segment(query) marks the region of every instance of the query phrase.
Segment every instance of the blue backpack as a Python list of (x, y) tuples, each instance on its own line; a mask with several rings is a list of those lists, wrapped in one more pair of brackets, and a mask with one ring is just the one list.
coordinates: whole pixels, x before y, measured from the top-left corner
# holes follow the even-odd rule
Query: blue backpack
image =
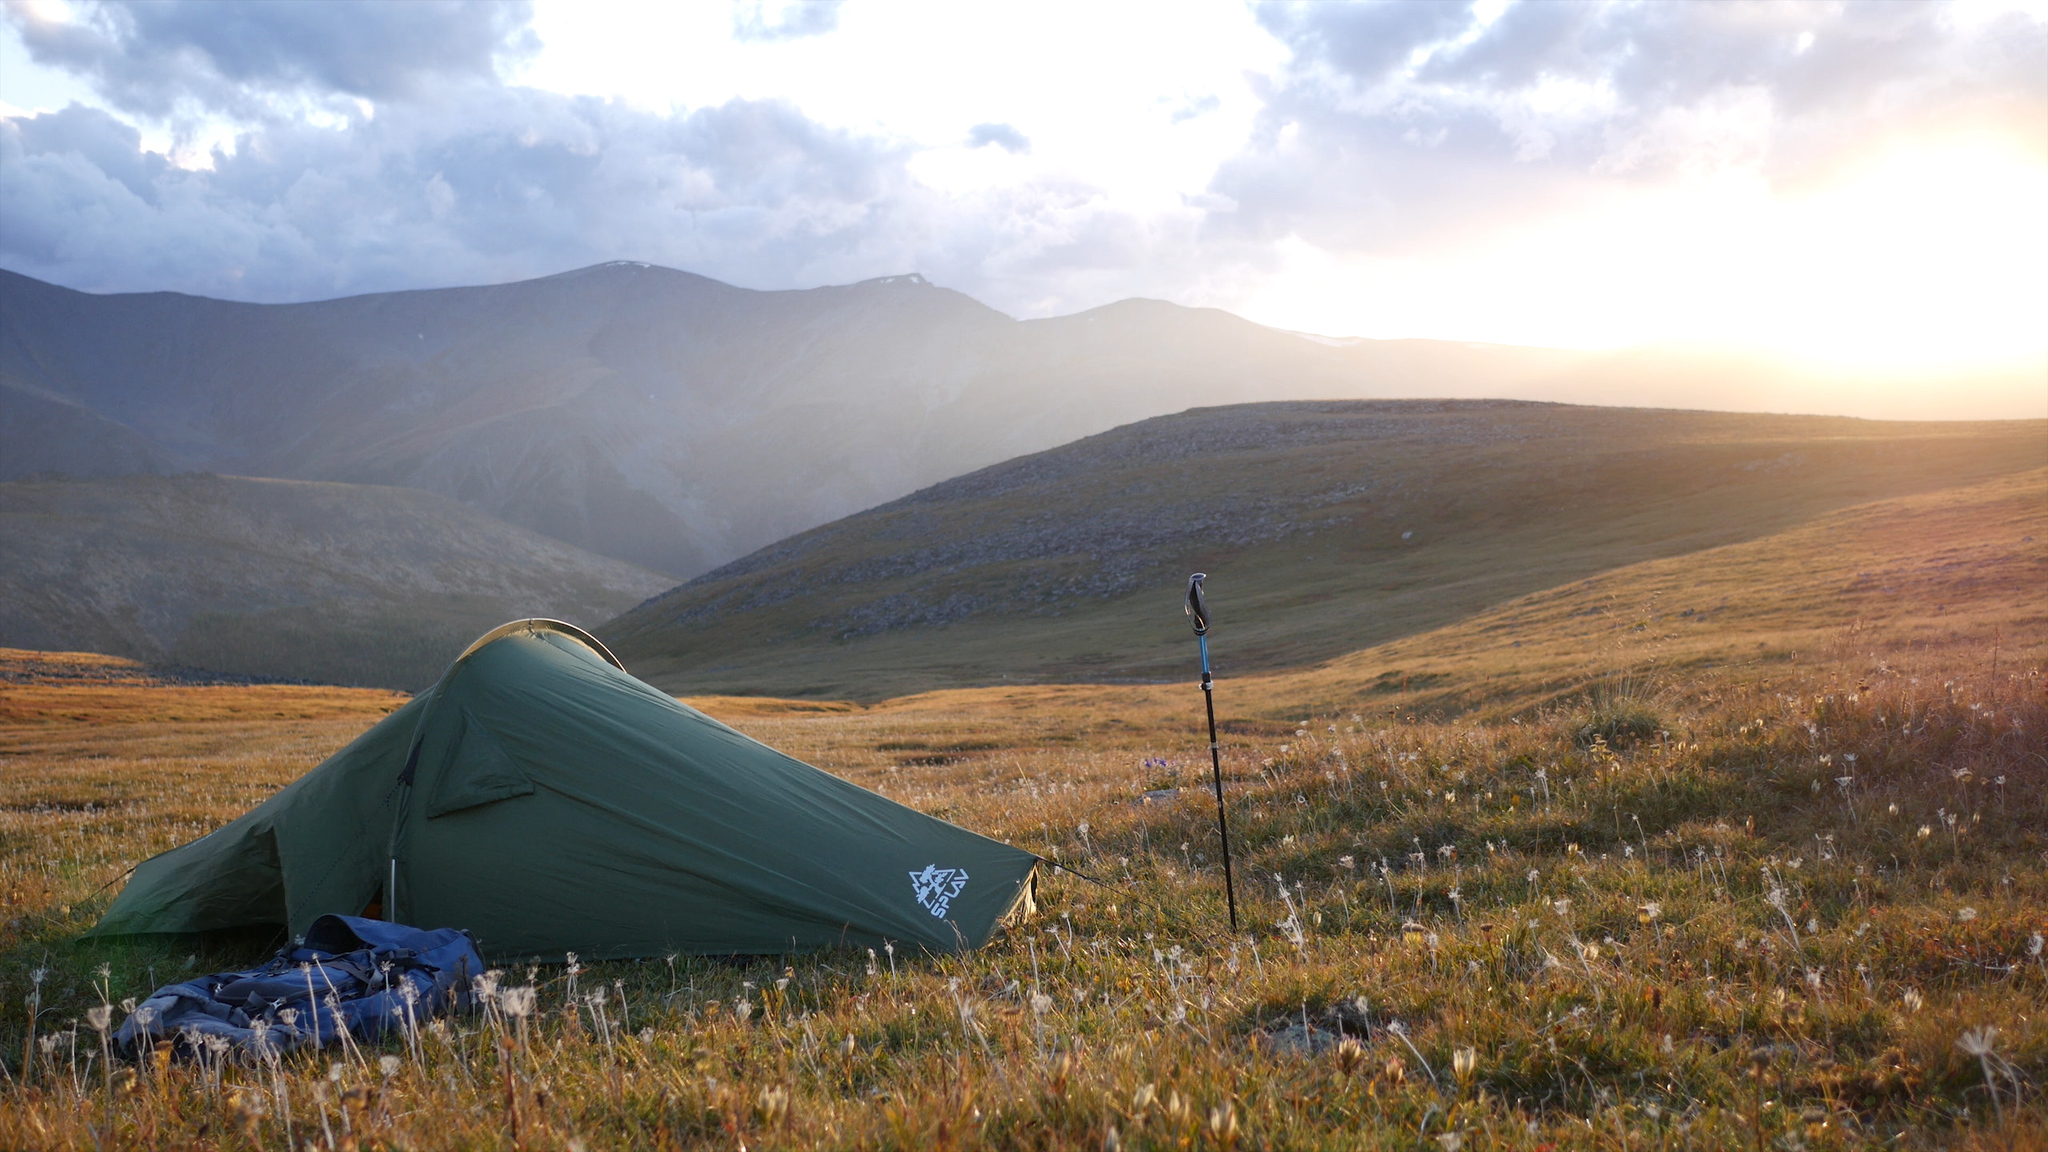
[(157, 990), (124, 1021), (113, 1038), (119, 1053), (132, 1059), (164, 1037), (175, 1042), (182, 1054), (193, 1055), (209, 1036), (254, 1055), (335, 1043), (344, 1029), (359, 1040), (372, 1040), (388, 1031), (415, 1027), (440, 1012), (469, 1005), (473, 979), (485, 971), (479, 951), (468, 933), (455, 929), (424, 930), (390, 922), (329, 914), (314, 919), (301, 943), (286, 947), (261, 968), (211, 974)]

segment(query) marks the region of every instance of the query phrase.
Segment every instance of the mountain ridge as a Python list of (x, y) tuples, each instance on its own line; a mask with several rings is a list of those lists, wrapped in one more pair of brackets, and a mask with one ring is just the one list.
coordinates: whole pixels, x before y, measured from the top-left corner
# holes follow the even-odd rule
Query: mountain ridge
[[(1150, 300), (1123, 300), (1070, 316), (1017, 320), (913, 273), (814, 289), (758, 291), (640, 262), (617, 262), (509, 284), (412, 290), (291, 304), (248, 304), (170, 293), (93, 296), (0, 270), (0, 376), (10, 381), (0, 433), (0, 479), (51, 471), (87, 476), (188, 470), (426, 488), (545, 535), (685, 578), (792, 534), (956, 475), (1132, 421), (1196, 405), (1277, 399), (1528, 390), (1582, 360), (1582, 353), (1403, 341), (1334, 348), (1219, 311)], [(35, 449), (58, 415), (105, 422), (67, 433), (64, 452)]]

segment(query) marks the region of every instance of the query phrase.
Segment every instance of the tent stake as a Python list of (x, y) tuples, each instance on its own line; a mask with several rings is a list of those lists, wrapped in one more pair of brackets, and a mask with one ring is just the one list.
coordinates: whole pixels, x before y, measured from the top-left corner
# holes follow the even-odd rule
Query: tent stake
[(1185, 608), (1198, 640), (1201, 660), (1201, 683), (1207, 715), (1214, 790), (1225, 874), (1226, 892), (1232, 933), (1238, 930), (1231, 857), (1213, 697), (1213, 684), (1206, 638), (1209, 624), (1202, 584), (1207, 575), (1199, 572), (1191, 575)]

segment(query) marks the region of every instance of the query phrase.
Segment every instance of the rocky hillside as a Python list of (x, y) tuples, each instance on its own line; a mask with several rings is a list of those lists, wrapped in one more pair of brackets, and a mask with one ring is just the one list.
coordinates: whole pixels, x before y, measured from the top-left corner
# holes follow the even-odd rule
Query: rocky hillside
[(1558, 395), (1641, 403), (1684, 366), (1654, 359), (1600, 376), (1587, 354), (1424, 341), (1320, 341), (1259, 326), (1222, 312), (1134, 299), (1066, 317), (1019, 322), (913, 275), (803, 291), (759, 292), (645, 264), (618, 263), (510, 285), (381, 294), (295, 305), (243, 304), (165, 293), (92, 296), (0, 271), (0, 481), (56, 472), (79, 477), (193, 471), (418, 487), (577, 546), (688, 578), (792, 534), (961, 474), (1129, 422), (1198, 405), (1314, 397)]
[(23, 481), (0, 484), (0, 646), (101, 652), (227, 673), (406, 688), (428, 685), (474, 636), (510, 618), (542, 614), (588, 624), (613, 616), (669, 582), (645, 569), (592, 554), (482, 515), (442, 496), (399, 488), (195, 475), (112, 479)]
[(1232, 671), (1296, 667), (1454, 620), (1518, 596), (1619, 566), (1763, 536), (1852, 503), (1960, 484), (2048, 464), (2048, 426), (2040, 422), (1918, 424), (1482, 401), (1274, 403), (1198, 410), (1141, 422), (957, 478), (761, 550), (688, 583), (610, 623), (601, 633), (638, 673), (681, 691), (876, 696), (922, 688), (1028, 679), (1144, 679), (1184, 674), (1191, 649), (1179, 603), (1188, 571), (1211, 572), (1218, 664)]

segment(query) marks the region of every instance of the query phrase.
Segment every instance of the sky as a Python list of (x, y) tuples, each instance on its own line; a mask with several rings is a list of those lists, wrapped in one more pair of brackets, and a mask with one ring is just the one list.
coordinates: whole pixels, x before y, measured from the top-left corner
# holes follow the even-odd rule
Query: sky
[(1494, 0), (1365, 3), (848, 1), (259, 3), (5, 0), (0, 19), (0, 266), (87, 291), (175, 290), (257, 302), (513, 280), (619, 259), (662, 263), (753, 288), (800, 288), (914, 271), (1020, 318), (1069, 313), (1137, 295), (1228, 309), (1263, 323), (1312, 333), (1608, 348), (1655, 342), (1733, 347), (1848, 370), (1911, 375), (2039, 365), (2048, 379), (2048, 0), (1761, 2)]

